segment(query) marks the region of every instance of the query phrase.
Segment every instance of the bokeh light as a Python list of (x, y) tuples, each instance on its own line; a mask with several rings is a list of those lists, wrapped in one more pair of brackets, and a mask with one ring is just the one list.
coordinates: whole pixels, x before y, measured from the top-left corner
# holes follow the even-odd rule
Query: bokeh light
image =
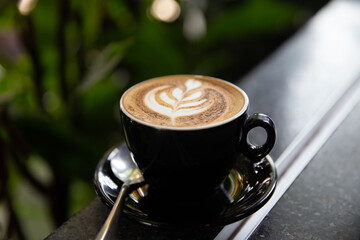
[(19, 0), (18, 4), (18, 8), (19, 12), (23, 15), (27, 15), (30, 14), (31, 11), (35, 8), (37, 1), (38, 0)]
[(181, 11), (180, 5), (174, 0), (155, 0), (152, 5), (151, 8), (151, 13), (153, 17), (161, 21), (166, 22), (172, 22), (176, 20), (180, 15)]

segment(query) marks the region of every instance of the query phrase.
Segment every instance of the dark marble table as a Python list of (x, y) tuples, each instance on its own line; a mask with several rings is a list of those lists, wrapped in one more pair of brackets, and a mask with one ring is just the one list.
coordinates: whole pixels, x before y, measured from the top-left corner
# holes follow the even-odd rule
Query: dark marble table
[[(359, 193), (360, 189), (357, 185), (360, 176), (357, 172), (360, 167), (360, 107), (355, 97), (350, 101), (344, 101), (349, 92), (356, 87), (360, 74), (360, 1), (331, 1), (297, 33), (273, 54), (245, 77), (236, 83), (247, 92), (251, 101), (250, 112), (262, 112), (271, 116), (277, 125), (278, 133), (278, 140), (271, 154), (279, 168), (279, 186), (272, 199), (274, 203), (269, 203), (260, 211), (244, 221), (220, 228), (189, 231), (185, 230), (174, 231), (152, 228), (129, 220), (125, 217), (121, 217), (118, 232), (118, 239), (235, 239), (278, 239), (359, 239), (360, 213)], [(72, 217), (46, 239), (93, 239), (107, 217), (109, 210), (97, 197), (87, 206)], [(291, 186), (292, 180), (286, 183), (287, 170), (291, 169), (292, 161), (300, 157), (311, 145), (314, 155), (307, 155), (309, 165), (302, 171), (306, 161), (298, 172), (293, 174), (293, 179), (297, 178)], [(321, 144), (312, 144), (312, 140), (324, 129), (328, 129)], [(336, 118), (342, 116), (336, 123), (324, 121), (324, 117)], [(265, 218), (262, 222), (261, 211)]]
[(320, 150), (308, 166), (301, 174), (268, 215), (250, 238), (251, 239), (346, 239), (360, 239), (360, 188), (358, 184), (360, 181), (360, 104), (357, 104), (355, 108)]

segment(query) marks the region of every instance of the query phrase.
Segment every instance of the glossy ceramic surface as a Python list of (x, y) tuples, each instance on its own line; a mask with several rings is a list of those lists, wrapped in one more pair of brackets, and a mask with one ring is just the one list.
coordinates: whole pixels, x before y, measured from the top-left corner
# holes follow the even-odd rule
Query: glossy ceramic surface
[[(123, 210), (126, 216), (139, 222), (153, 226), (170, 228), (185, 227), (208, 227), (225, 225), (234, 222), (252, 214), (264, 205), (271, 196), (275, 189), (277, 176), (274, 163), (269, 156), (256, 162), (253, 162), (241, 155), (238, 159), (236, 164), (222, 184), (206, 201), (202, 200), (197, 201), (196, 193), (191, 197), (195, 200), (191, 203), (179, 205), (173, 205), (171, 199), (161, 199), (161, 205), (155, 202), (147, 194), (148, 184), (133, 190), (126, 201)], [(110, 164), (112, 152), (121, 149), (121, 144), (109, 150), (99, 162), (95, 171), (94, 182), (96, 191), (106, 205), (112, 207), (121, 187), (122, 182), (115, 177), (111, 170)]]

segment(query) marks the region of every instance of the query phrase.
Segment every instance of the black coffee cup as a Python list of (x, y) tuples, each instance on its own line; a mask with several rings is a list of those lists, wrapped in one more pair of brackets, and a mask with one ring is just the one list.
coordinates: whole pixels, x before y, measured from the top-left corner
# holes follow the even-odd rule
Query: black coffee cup
[[(120, 103), (120, 111), (123, 129), (126, 142), (144, 176), (146, 182), (149, 186), (148, 193), (155, 199), (162, 199), (167, 201), (187, 203), (208, 197), (217, 189), (233, 167), (240, 154), (244, 155), (255, 162), (264, 157), (269, 153), (275, 144), (276, 132), (273, 121), (266, 115), (259, 113), (248, 115), (249, 100), (245, 92), (233, 84), (217, 79), (241, 92), (245, 100), (243, 107), (236, 115), (219, 123), (195, 127), (171, 127), (156, 125), (139, 120), (125, 110), (121, 98)], [(267, 136), (265, 143), (257, 147), (248, 141), (248, 132), (257, 126), (265, 129)]]

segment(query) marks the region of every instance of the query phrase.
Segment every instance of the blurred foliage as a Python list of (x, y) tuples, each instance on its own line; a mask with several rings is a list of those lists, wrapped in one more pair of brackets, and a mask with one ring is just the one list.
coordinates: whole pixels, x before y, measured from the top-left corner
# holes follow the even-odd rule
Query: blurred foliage
[[(327, 1), (244, 0), (240, 1), (178, 1), (181, 13), (178, 19), (170, 23), (160, 21), (151, 16), (151, 0), (144, 1), (98, 0), (76, 1), (63, 0), (51, 1), (22, 1), (0, 0), (0, 177), (0, 208), (3, 201), (8, 209), (7, 226), (0, 226), (0, 237), (12, 236), (19, 239), (38, 238), (40, 236), (27, 236), (22, 218), (25, 209), (19, 203), (23, 199), (17, 199), (17, 188), (25, 182), (44, 198), (55, 225), (59, 225), (73, 213), (86, 205), (96, 195), (92, 189), (92, 178), (97, 161), (108, 148), (122, 139), (118, 113), (118, 100), (126, 88), (145, 79), (162, 75), (186, 73), (209, 75), (233, 81), (238, 80), (286, 39)], [(31, 2), (35, 5), (28, 13), (19, 13), (20, 3)]]

